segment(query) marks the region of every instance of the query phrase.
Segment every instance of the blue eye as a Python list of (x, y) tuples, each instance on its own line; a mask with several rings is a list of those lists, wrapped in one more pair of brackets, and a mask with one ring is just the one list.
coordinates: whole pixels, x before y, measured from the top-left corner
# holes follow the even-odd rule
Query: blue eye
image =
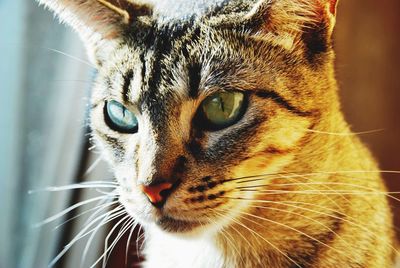
[(112, 129), (119, 132), (124, 133), (136, 133), (138, 130), (138, 122), (136, 116), (123, 105), (115, 100), (106, 101), (104, 109), (105, 117), (105, 121), (108, 126)]

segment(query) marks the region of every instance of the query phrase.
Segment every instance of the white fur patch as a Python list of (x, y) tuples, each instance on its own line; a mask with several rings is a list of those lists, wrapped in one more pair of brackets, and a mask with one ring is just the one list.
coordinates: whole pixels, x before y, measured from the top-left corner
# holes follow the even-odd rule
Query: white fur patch
[(205, 236), (198, 238), (183, 238), (168, 234), (160, 230), (155, 226), (150, 226), (147, 231), (147, 243), (145, 251), (147, 260), (144, 265), (145, 268), (196, 268), (204, 268), (208, 267), (217, 268), (222, 268), (224, 264), (224, 259), (221, 252), (217, 248), (214, 243), (213, 238), (209, 236)]

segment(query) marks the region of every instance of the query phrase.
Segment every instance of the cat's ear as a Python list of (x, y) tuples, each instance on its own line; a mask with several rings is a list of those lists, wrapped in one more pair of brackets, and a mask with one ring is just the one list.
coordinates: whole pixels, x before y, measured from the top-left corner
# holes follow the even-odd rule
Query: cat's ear
[(336, 20), (336, 13), (338, 0), (259, 0), (246, 16), (246, 19), (251, 22), (252, 31), (258, 34), (271, 37), (275, 37), (275, 41), (288, 48), (292, 47), (301, 42), (316, 53), (321, 52), (320, 50), (326, 50), (330, 45), (333, 31)]
[(71, 26), (82, 38), (87, 48), (90, 60), (97, 65), (101, 65), (101, 61), (106, 60), (109, 54), (118, 44), (122, 36), (123, 31), (130, 25), (140, 18), (149, 17), (152, 12), (152, 7), (146, 4), (139, 3), (132, 0), (38, 0), (40, 4), (44, 5), (54, 12), (60, 19), (63, 22)]

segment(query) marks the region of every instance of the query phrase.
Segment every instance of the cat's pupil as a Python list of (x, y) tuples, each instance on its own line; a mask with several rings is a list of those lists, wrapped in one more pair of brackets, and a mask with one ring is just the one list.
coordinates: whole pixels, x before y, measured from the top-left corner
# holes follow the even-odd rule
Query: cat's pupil
[(112, 129), (119, 132), (124, 133), (136, 133), (138, 129), (138, 122), (136, 116), (123, 105), (115, 100), (105, 102), (105, 121), (108, 126)]
[(238, 122), (243, 115), (245, 106), (244, 103), (245, 95), (241, 92), (220, 92), (212, 95), (207, 98), (202, 102), (201, 107), (199, 113), (200, 120), (198, 124), (200, 124), (199, 128), (203, 128), (211, 130), (219, 130), (230, 126)]

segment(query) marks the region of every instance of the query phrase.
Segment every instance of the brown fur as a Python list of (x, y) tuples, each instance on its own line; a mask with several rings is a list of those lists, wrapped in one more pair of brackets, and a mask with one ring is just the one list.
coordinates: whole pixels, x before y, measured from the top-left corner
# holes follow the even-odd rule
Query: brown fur
[[(42, 1), (68, 19), (62, 10), (66, 9), (74, 13), (81, 8), (96, 7), (93, 15), (111, 16), (112, 25), (108, 25), (109, 20), (79, 20), (78, 27), (82, 22), (95, 30), (105, 26), (112, 30), (113, 36), (101, 30), (94, 47), (99, 72), (92, 100), (93, 108), (91, 114), (94, 137), (104, 150), (122, 187), (120, 200), (130, 214), (138, 218), (148, 228), (149, 244), (147, 251), (149, 267), (160, 266), (177, 267), (180, 260), (169, 256), (184, 250), (184, 246), (162, 247), (151, 224), (155, 223), (158, 232), (193, 237), (210, 236), (209, 243), (214, 245), (222, 257), (215, 260), (222, 267), (267, 267), (282, 268), (295, 267), (326, 268), (333, 267), (370, 268), (393, 267), (396, 253), (391, 212), (388, 205), (387, 195), (376, 162), (356, 135), (352, 134), (341, 112), (334, 70), (334, 53), (332, 49), (332, 33), (335, 21), (336, 1), (312, 0), (230, 1), (219, 6), (213, 4), (205, 11), (191, 14), (191, 20), (168, 18), (156, 4), (153, 11), (142, 12), (143, 8), (130, 8), (128, 14), (119, 11), (125, 7), (111, 0), (112, 7), (105, 11), (104, 1), (66, 2), (61, 10), (53, 1)], [(221, 90), (240, 90), (248, 95), (248, 106), (243, 118), (234, 125), (218, 131), (204, 131), (196, 120), (198, 107), (206, 97)], [(109, 128), (104, 121), (104, 101), (113, 99), (121, 102), (139, 117), (139, 133), (130, 135), (119, 133)], [(152, 207), (138, 186), (165, 181), (178, 184), (162, 209)], [(112, 43), (112, 49), (105, 53), (99, 43)], [(206, 267), (203, 260), (186, 266)], [(93, 40), (90, 32), (84, 32), (84, 39)]]

